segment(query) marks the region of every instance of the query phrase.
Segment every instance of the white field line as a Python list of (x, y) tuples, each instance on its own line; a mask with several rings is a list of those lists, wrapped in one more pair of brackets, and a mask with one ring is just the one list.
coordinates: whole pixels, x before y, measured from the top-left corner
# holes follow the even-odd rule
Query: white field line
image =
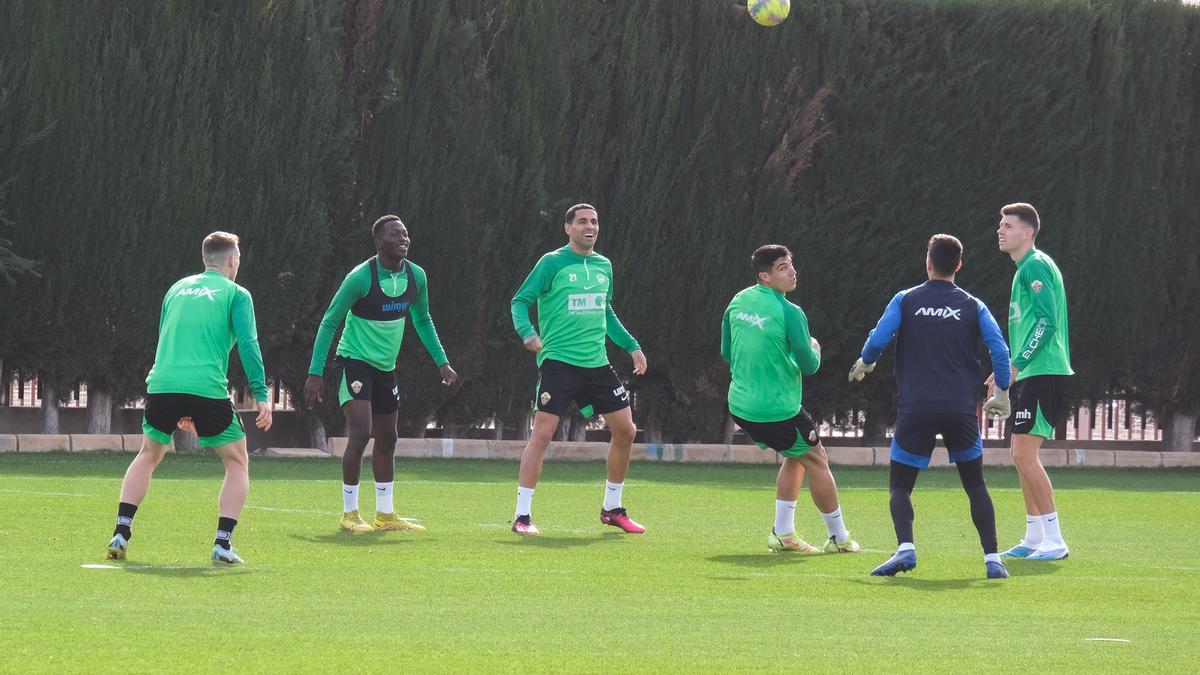
[(0, 493), (21, 494), (39, 496), (51, 496), (74, 497), (89, 497), (94, 496), (89, 494), (61, 492), (12, 489), (4, 488), (6, 489), (0, 489)]

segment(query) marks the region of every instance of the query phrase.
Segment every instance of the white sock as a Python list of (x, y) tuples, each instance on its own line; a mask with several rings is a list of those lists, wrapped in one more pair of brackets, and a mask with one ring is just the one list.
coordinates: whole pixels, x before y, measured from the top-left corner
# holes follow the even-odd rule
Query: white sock
[(1027, 527), (1025, 536), (1019, 545), (1029, 548), (1035, 549), (1040, 545), (1043, 539), (1043, 525), (1041, 520), (1041, 516), (1029, 515), (1027, 513), (1026, 520)]
[(990, 554), (985, 554), (984, 559), (985, 563), (990, 562), (995, 562), (997, 563), (1002, 562), (998, 553), (992, 553)]
[(774, 529), (775, 534), (780, 535), (791, 533), (795, 530), (794, 520), (796, 505), (797, 501), (787, 501), (776, 499), (775, 503), (776, 507), (776, 511)]
[(1056, 511), (1051, 513), (1039, 516), (1043, 533), (1043, 543), (1049, 543), (1062, 544), (1063, 540), (1060, 530), (1060, 525)]
[(343, 492), (344, 512), (349, 512), (358, 510), (358, 506), (359, 484), (352, 485), (342, 484)]
[(531, 505), (534, 492), (534, 488), (527, 488), (518, 486), (518, 491), (516, 511), (516, 516), (526, 515), (530, 515), (531, 511)]
[(603, 504), (603, 509), (609, 511), (621, 507), (621, 503), (623, 487), (623, 483), (615, 483), (606, 481), (606, 486)]
[(843, 542), (849, 539), (849, 534), (844, 524), (840, 508), (840, 506), (831, 513), (822, 513), (829, 535), (835, 538), (836, 542)]
[(393, 490), (394, 482), (390, 481), (385, 483), (375, 482), (376, 502), (376, 513), (393, 513), (394, 509), (393, 502)]
[(910, 542), (900, 543), (897, 550), (898, 552), (903, 551), (910, 550), (915, 552), (915, 547), (914, 543)]

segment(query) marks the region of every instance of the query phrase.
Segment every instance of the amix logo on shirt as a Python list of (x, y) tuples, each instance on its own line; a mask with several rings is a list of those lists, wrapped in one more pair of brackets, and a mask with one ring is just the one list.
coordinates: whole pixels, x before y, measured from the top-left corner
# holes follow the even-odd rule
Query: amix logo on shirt
[(915, 316), (929, 316), (941, 318), (952, 318), (956, 320), (961, 320), (960, 314), (961, 309), (952, 309), (949, 307), (936, 308), (924, 307), (917, 309), (914, 313)]
[(736, 319), (746, 322), (758, 328), (763, 331), (765, 331), (765, 322), (771, 317), (765, 317), (754, 314), (748, 314), (744, 312), (738, 312), (735, 316)]
[(215, 294), (219, 292), (222, 289), (214, 289), (202, 287), (194, 287), (190, 288), (182, 289), (176, 293), (176, 297), (185, 296), (206, 297), (211, 301), (215, 301)]
[(568, 295), (568, 312), (602, 311), (605, 306), (605, 293), (581, 293)]

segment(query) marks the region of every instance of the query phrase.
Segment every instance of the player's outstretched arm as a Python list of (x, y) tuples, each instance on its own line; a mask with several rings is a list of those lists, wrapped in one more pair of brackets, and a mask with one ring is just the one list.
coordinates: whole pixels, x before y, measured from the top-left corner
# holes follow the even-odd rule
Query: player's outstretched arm
[(1012, 364), (1017, 371), (1026, 370), (1029, 364), (1041, 353), (1045, 351), (1057, 329), (1056, 321), (1057, 313), (1056, 300), (1051, 285), (1051, 274), (1047, 267), (1035, 261), (1017, 274), (1021, 277), (1018, 282), (1036, 289), (1032, 294), (1032, 310), (1034, 321), (1020, 342), (1014, 343), (1019, 345), (1016, 352), (1012, 354)]
[(441, 373), (444, 384), (453, 384), (457, 379), (457, 373), (449, 367), (448, 358), (441, 343), (429, 310), (428, 288), (427, 277), (424, 270), (410, 262), (417, 287), (417, 297), (410, 311), (413, 326), (419, 338)]
[(1008, 389), (1012, 381), (1013, 373), (1010, 367), (1010, 354), (1006, 343), (996, 320), (984, 303), (977, 299), (978, 321), (982, 338), (989, 351), (993, 367), (993, 374), (988, 378), (989, 396), (991, 387), (998, 387), (1003, 390)]
[[(314, 342), (313, 351), (308, 372), (310, 376), (316, 376), (318, 383), (323, 374), (328, 354), (334, 335), (353, 305), (371, 290), (370, 265), (363, 265), (347, 275), (332, 299), (320, 323)], [(305, 388), (307, 397), (308, 383), (306, 382)]]
[(727, 309), (722, 320), (722, 328), (720, 350), (721, 358), (728, 364), (732, 365), (731, 358), (731, 325), (729, 315), (729, 309)]
[[(866, 366), (871, 366), (864, 373), (870, 372), (885, 350), (895, 338), (899, 330), (902, 318), (901, 305), (907, 291), (902, 291), (893, 296), (874, 328), (870, 332), (860, 352), (860, 362)], [(854, 370), (852, 367), (851, 376), (851, 381), (860, 381), (863, 377), (853, 378)]]
[(789, 347), (799, 367), (801, 374), (805, 376), (813, 375), (820, 368), (821, 358), (819, 345), (810, 333), (806, 316), (801, 308), (783, 299), (785, 328)]
[(231, 319), (239, 355), (247, 380), (256, 402), (266, 402), (268, 398), (268, 390), (265, 378), (265, 369), (257, 336), (254, 308), (252, 298), (249, 292), (238, 286), (233, 299), (231, 309)]
[(527, 349), (535, 352), (541, 350), (541, 341), (529, 317), (529, 310), (539, 297), (549, 290), (550, 284), (553, 278), (550, 261), (547, 256), (543, 256), (538, 262), (517, 291), (511, 302), (510, 311), (515, 330), (524, 343)]

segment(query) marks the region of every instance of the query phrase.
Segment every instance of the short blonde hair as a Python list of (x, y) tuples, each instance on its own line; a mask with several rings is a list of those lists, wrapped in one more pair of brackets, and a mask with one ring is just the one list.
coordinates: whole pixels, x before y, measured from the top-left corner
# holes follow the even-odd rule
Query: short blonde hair
[(239, 239), (237, 235), (221, 231), (215, 231), (204, 238), (202, 245), (202, 254), (205, 264), (218, 264), (223, 262), (229, 255), (238, 251)]

